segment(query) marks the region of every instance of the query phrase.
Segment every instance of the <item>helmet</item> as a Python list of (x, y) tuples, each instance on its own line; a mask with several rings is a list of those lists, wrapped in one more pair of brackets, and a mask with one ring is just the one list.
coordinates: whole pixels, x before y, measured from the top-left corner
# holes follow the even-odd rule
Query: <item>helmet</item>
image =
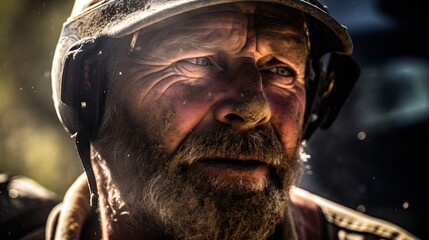
[(104, 107), (105, 89), (103, 81), (103, 72), (99, 70), (97, 58), (99, 51), (98, 47), (103, 38), (118, 38), (172, 17), (195, 10), (217, 5), (236, 2), (258, 2), (276, 4), (299, 10), (306, 14), (311, 46), (311, 60), (312, 74), (308, 74), (306, 87), (307, 95), (304, 130), (303, 134), (304, 140), (308, 139), (317, 128), (327, 128), (334, 120), (353, 87), (359, 76), (360, 71), (358, 66), (351, 56), (353, 48), (352, 42), (346, 28), (330, 16), (327, 7), (315, 0), (170, 0), (76, 0), (71, 15), (63, 25), (61, 34), (55, 51), (52, 68), (52, 80), (53, 100), (58, 117), (64, 128), (72, 135), (76, 135), (76, 143), (90, 183), (92, 190), (96, 189), (89, 159), (89, 143), (90, 139), (96, 138)]

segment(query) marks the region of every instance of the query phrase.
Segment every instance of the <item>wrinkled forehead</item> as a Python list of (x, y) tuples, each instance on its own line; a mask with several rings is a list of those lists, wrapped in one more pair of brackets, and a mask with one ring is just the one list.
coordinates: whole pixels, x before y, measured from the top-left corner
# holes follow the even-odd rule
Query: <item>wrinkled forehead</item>
[(182, 29), (189, 31), (192, 30), (197, 33), (200, 28), (205, 28), (209, 27), (216, 28), (226, 28), (237, 27), (242, 25), (246, 28), (249, 24), (257, 30), (264, 31), (268, 30), (272, 32), (281, 32), (287, 29), (299, 33), (304, 33), (308, 38), (308, 32), (306, 28), (306, 23), (305, 14), (295, 9), (284, 6), (280, 6), (276, 4), (264, 3), (241, 2), (239, 3), (232, 3), (208, 7), (177, 16), (141, 30), (140, 33), (158, 31), (162, 30), (166, 31)]
[[(136, 41), (132, 41), (131, 45), (135, 48), (137, 54), (146, 53), (149, 51), (155, 54), (161, 54), (169, 56), (175, 53), (174, 48), (187, 49), (199, 49), (204, 50), (218, 48), (218, 50), (231, 51), (236, 51), (241, 48), (249, 31), (255, 31), (258, 42), (271, 45), (272, 50), (278, 49), (284, 47), (284, 44), (293, 44), (295, 49), (301, 49), (307, 52), (310, 48), (308, 33), (306, 26), (305, 16), (302, 12), (286, 7), (281, 7), (277, 5), (265, 3), (231, 3), (203, 9), (189, 13), (180, 15), (147, 28), (141, 29), (133, 35), (138, 37)], [(152, 55), (147, 57), (157, 57)], [(157, 48), (155, 52), (152, 49)]]

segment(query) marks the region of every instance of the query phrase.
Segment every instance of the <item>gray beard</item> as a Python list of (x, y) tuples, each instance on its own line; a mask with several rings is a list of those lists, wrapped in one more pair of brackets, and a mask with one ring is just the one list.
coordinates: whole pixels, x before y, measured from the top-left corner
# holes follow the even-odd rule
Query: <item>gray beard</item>
[(277, 191), (269, 186), (264, 192), (241, 194), (230, 192), (227, 194), (222, 194), (198, 190), (194, 181), (188, 181), (183, 177), (179, 176), (180, 183), (190, 182), (187, 184), (181, 184), (180, 188), (170, 180), (159, 174), (159, 176), (151, 180), (143, 191), (144, 198), (141, 204), (152, 218), (157, 220), (157, 224), (171, 234), (179, 239), (264, 239), (270, 235), (274, 230), (276, 225), (283, 219), (286, 205), (286, 194)]
[[(110, 192), (108, 198), (111, 207), (116, 213), (129, 215), (130, 224), (128, 227), (132, 232), (145, 227), (151, 231), (170, 235), (177, 239), (265, 239), (274, 232), (276, 225), (285, 220), (285, 213), (288, 206), (288, 190), (299, 178), (302, 168), (298, 148), (286, 152), (271, 127), (262, 127), (246, 132), (240, 132), (221, 126), (203, 136), (190, 137), (184, 140), (177, 152), (168, 155), (163, 149), (163, 145), (152, 138), (148, 130), (131, 131), (133, 124), (123, 113), (119, 117), (109, 116), (117, 121), (105, 121), (100, 136), (95, 145), (106, 164), (104, 168), (110, 171), (111, 180), (105, 182)], [(245, 185), (220, 183), (196, 171), (193, 166), (201, 157), (214, 156), (229, 158), (236, 158), (240, 156), (251, 156), (255, 159), (260, 159), (270, 166), (270, 174), (263, 191), (255, 191)], [(118, 119), (122, 119), (123, 123), (118, 125)]]

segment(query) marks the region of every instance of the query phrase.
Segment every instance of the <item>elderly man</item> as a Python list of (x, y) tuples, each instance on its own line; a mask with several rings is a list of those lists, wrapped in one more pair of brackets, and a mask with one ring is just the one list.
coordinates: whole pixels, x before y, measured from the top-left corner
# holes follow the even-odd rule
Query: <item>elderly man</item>
[(64, 25), (53, 62), (53, 97), (58, 115), (66, 130), (76, 138), (77, 147), (86, 171), (69, 190), (63, 202), (50, 215), (47, 239), (312, 239), (414, 239), (412, 235), (398, 227), (342, 207), (296, 187), (301, 175), (304, 144), (318, 127), (329, 127), (360, 73), (351, 57), (352, 42), (345, 28), (332, 19), (321, 4), (314, 0), (236, 1), (201, 1), (117, 0), (103, 1), (77, 0), (71, 15)]

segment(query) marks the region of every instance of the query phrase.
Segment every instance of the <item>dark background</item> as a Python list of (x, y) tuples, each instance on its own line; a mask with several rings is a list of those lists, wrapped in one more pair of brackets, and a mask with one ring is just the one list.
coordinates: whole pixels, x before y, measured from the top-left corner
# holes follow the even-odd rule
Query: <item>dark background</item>
[[(429, 239), (424, 204), (429, 203), (426, 192), (428, 162), (429, 134), (429, 64), (427, 28), (428, 19), (423, 6), (415, 0), (323, 0), (333, 16), (349, 28), (355, 45), (354, 57), (362, 67), (361, 77), (339, 116), (330, 129), (316, 132), (309, 143), (308, 152), (311, 156), (301, 186), (331, 200), (374, 216), (383, 218), (399, 225), (422, 239)], [(73, 140), (66, 133), (57, 119), (51, 97), (50, 74), (51, 62), (62, 24), (70, 13), (73, 0), (1, 0), (0, 5), (0, 172), (29, 176), (62, 196), (67, 188), (82, 171), (75, 149)]]
[(416, 1), (382, 0), (361, 0), (357, 1), (339, 0), (323, 1), (329, 8), (330, 13), (349, 29), (354, 41), (354, 56), (362, 68), (361, 77), (337, 119), (331, 128), (325, 131), (319, 131), (310, 139), (308, 151), (312, 158), (308, 161), (309, 168), (302, 181), (301, 186), (327, 198), (363, 212), (392, 221), (423, 239), (429, 239), (428, 222), (424, 215), (429, 212), (425, 208), (429, 202), (427, 196), (429, 149), (429, 50), (427, 32), (428, 15)]

